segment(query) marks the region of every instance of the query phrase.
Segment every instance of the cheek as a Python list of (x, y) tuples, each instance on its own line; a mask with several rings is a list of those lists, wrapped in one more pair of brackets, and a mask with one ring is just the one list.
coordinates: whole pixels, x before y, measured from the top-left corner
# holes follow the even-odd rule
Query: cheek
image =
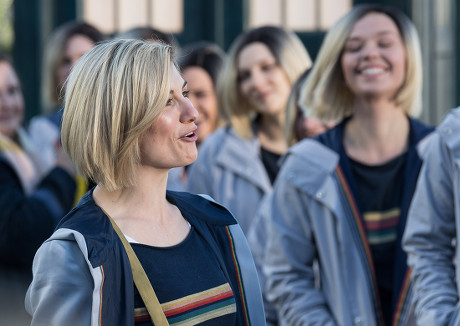
[(351, 72), (353, 69), (352, 64), (352, 60), (349, 56), (345, 55), (343, 55), (340, 62), (341, 66), (342, 74), (346, 82), (350, 77)]
[(190, 101), (195, 108), (198, 108), (200, 105), (200, 100), (196, 97), (192, 95), (190, 95), (189, 98)]
[(407, 66), (406, 57), (404, 52), (402, 52), (402, 53), (398, 55), (396, 61), (397, 59), (397, 64), (399, 68), (400, 72), (401, 76), (402, 75), (404, 79), (407, 72)]
[(283, 89), (284, 87), (284, 99), (286, 103), (287, 103), (291, 90), (292, 86), (287, 78), (286, 78), (283, 83), (284, 84)]
[(16, 100), (18, 111), (21, 115), (21, 116), (24, 115), (24, 98), (20, 95), (19, 94)]
[(239, 88), (240, 94), (244, 96), (245, 97), (247, 97), (249, 92), (249, 82), (247, 81), (243, 81), (239, 83)]
[(57, 77), (59, 84), (59, 85), (63, 85), (70, 72), (70, 65), (67, 65), (65, 64), (60, 66), (57, 72)]
[(205, 114), (212, 118), (217, 117), (218, 111), (217, 104), (217, 100), (215, 96), (210, 96), (203, 99), (202, 108), (203, 106), (203, 111), (205, 111)]

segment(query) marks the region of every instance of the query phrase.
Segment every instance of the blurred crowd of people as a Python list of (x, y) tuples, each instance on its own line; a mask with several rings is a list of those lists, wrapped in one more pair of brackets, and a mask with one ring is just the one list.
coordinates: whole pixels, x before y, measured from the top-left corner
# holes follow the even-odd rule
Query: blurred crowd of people
[[(97, 315), (94, 300), (96, 283), (105, 278), (90, 269), (91, 286), (86, 283), (84, 275), (58, 264), (93, 265), (100, 257), (81, 248), (82, 242), (94, 251), (104, 251), (101, 241), (113, 236), (103, 224), (94, 225), (102, 236), (84, 228), (101, 218), (98, 206), (111, 221), (119, 225), (149, 276), (158, 277), (150, 261), (157, 258), (166, 272), (163, 287), (150, 280), (161, 302), (173, 302), (166, 287), (178, 284), (172, 277), (176, 260), (157, 252), (143, 252), (147, 246), (172, 248), (186, 242), (204, 249), (194, 252), (189, 244), (173, 255), (192, 255), (181, 263), (207, 276), (206, 290), (225, 281), (234, 299), (225, 311), (194, 323), (206, 325), (260, 325), (460, 325), (458, 247), (460, 175), (459, 109), (453, 109), (439, 126), (429, 126), (417, 120), (421, 110), (422, 56), (417, 32), (411, 20), (396, 8), (369, 4), (355, 6), (328, 31), (314, 63), (296, 33), (280, 27), (264, 26), (247, 30), (237, 37), (226, 52), (212, 42), (200, 41), (180, 46), (173, 36), (149, 27), (140, 27), (109, 37), (85, 22), (69, 22), (55, 29), (45, 50), (43, 69), (43, 113), (24, 125), (24, 99), (12, 59), (0, 52), (0, 325), (49, 325), (64, 322), (70, 313), (76, 324), (94, 323), (94, 318), (126, 318), (135, 325), (152, 324), (142, 293), (133, 292), (132, 279), (121, 276), (122, 296), (114, 301), (132, 300), (128, 315), (113, 307)], [(139, 217), (154, 207), (166, 214), (174, 225), (143, 234), (144, 223), (125, 217), (136, 212)], [(165, 134), (173, 123), (196, 126), (180, 136), (198, 149), (179, 147)], [(44, 245), (33, 261), (38, 248), (53, 234), (51, 240), (69, 240), (61, 231), (70, 229), (80, 247), (77, 251), (65, 245)], [(70, 301), (69, 282), (60, 280), (70, 277), (88, 291)], [(217, 241), (219, 266), (196, 264), (214, 249)], [(157, 66), (143, 66), (136, 57), (149, 54)], [(187, 215), (203, 214), (207, 231), (203, 231), (203, 221)], [(226, 234), (234, 241), (231, 247), (223, 244)], [(194, 278), (180, 278), (187, 289)], [(182, 110), (179, 115), (167, 110), (175, 105)], [(71, 222), (84, 215), (88, 224)], [(205, 242), (191, 237), (196, 229)], [(165, 88), (170, 98), (160, 104)], [(141, 68), (151, 80), (138, 77)], [(156, 168), (155, 173), (145, 172), (144, 166)], [(72, 259), (83, 252), (86, 261)], [(165, 314), (171, 325), (177, 316)], [(240, 266), (234, 272), (232, 256)], [(158, 206), (145, 205), (151, 198)], [(177, 68), (160, 70), (172, 63)], [(58, 255), (70, 257), (59, 263)], [(105, 245), (120, 248), (108, 240)], [(188, 193), (206, 195), (192, 198)], [(236, 219), (239, 229), (231, 228)], [(56, 269), (49, 268), (58, 260)]]

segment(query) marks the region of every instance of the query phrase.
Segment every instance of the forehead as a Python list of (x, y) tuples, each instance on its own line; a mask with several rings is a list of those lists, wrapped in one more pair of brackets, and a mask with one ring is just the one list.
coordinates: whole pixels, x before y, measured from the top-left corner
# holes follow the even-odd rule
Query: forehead
[(171, 80), (171, 89), (173, 90), (177, 89), (178, 90), (182, 90), (183, 87), (185, 82), (181, 75), (175, 66), (173, 66)]
[(67, 40), (66, 45), (66, 50), (71, 51), (87, 51), (94, 47), (94, 43), (91, 39), (84, 35), (80, 34), (74, 34)]
[(387, 15), (383, 13), (375, 12), (370, 12), (365, 15), (358, 20), (357, 20), (352, 29), (348, 38), (355, 38), (368, 37), (377, 35), (388, 34), (392, 34), (400, 36), (398, 28), (395, 22)]
[(276, 59), (270, 50), (267, 45), (261, 42), (255, 42), (247, 45), (243, 47), (239, 53), (238, 58), (238, 63), (237, 65), (239, 70), (249, 69), (253, 66), (260, 63), (265, 62), (275, 61)]
[(0, 84), (3, 85), (7, 84), (12, 85), (10, 84), (18, 85), (19, 81), (17, 76), (15, 72), (10, 63), (9, 63), (5, 61), (0, 61)]
[(183, 78), (187, 81), (189, 88), (192, 87), (205, 87), (212, 86), (212, 80), (209, 74), (203, 68), (196, 66), (189, 66), (182, 71)]

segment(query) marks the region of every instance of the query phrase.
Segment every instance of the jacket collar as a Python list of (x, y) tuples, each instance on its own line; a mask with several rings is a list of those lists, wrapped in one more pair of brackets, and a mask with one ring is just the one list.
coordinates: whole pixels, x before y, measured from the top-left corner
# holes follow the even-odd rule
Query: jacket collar
[[(293, 184), (313, 195), (320, 191), (325, 184), (327, 177), (333, 174), (339, 162), (348, 180), (350, 180), (351, 168), (343, 146), (343, 137), (344, 127), (350, 118), (346, 118), (339, 124), (335, 127), (320, 135), (314, 139), (305, 139), (290, 148), (285, 158), (285, 160), (291, 156), (295, 157), (295, 164), (289, 164), (289, 173), (286, 177), (290, 179)], [(413, 166), (415, 171), (418, 171), (413, 164), (420, 159), (417, 150), (417, 144), (434, 129), (413, 119), (409, 118), (410, 125), (409, 140), (409, 150), (408, 165)], [(311, 172), (305, 174), (306, 170)]]
[[(108, 250), (112, 250), (114, 241), (119, 241), (118, 236), (115, 232), (109, 220), (99, 206), (96, 205), (92, 196), (93, 188), (83, 196), (75, 208), (60, 221), (57, 228), (66, 228), (80, 232), (85, 238), (89, 250), (88, 255), (92, 265), (97, 266), (102, 265), (109, 254)], [(179, 192), (167, 191), (167, 199), (172, 203), (178, 207), (181, 212), (187, 219), (205, 238), (209, 243), (213, 243), (207, 224), (219, 226), (224, 226), (238, 223), (227, 209), (213, 201), (206, 199), (202, 196)], [(219, 249), (213, 247), (214, 252)]]
[(337, 153), (312, 139), (304, 139), (289, 149), (285, 159), (289, 173), (286, 177), (290, 180), (290, 182), (300, 189), (314, 196), (324, 185), (328, 176), (334, 172), (339, 160)]
[[(343, 121), (333, 128), (320, 135), (316, 137), (317, 140), (333, 150), (338, 153), (340, 153), (343, 146), (343, 138), (344, 130), (345, 126), (352, 117), (346, 117)], [(409, 147), (415, 146), (422, 139), (434, 130), (434, 128), (426, 125), (414, 119), (407, 117), (409, 121)]]
[(460, 167), (460, 137), (458, 136), (458, 132), (460, 125), (460, 106), (459, 108), (453, 109), (446, 117), (442, 122), (438, 128), (437, 133), (443, 138), (447, 145), (451, 150), (452, 155), (453, 155), (458, 166)]
[[(406, 179), (404, 184), (415, 185), (414, 178), (417, 178), (419, 166), (421, 163), (421, 154), (418, 149), (417, 146), (422, 139), (432, 132), (434, 128), (423, 124), (409, 117), (408, 116), (409, 122), (408, 157), (406, 167)], [(347, 117), (335, 127), (320, 135), (315, 139), (338, 154), (340, 158), (339, 163), (353, 193), (356, 193), (356, 187), (353, 176), (352, 176), (350, 160), (346, 154), (343, 142), (345, 126), (351, 117)], [(408, 192), (412, 197), (413, 190)], [(403, 200), (404, 204), (407, 200)]]
[(203, 221), (210, 224), (215, 225), (223, 226), (237, 223), (235, 219), (227, 209), (220, 205), (211, 198), (208, 199), (201, 195), (197, 195), (185, 192), (167, 191), (166, 196), (170, 202), (178, 207), (182, 214), (187, 217), (192, 225), (198, 224), (198, 221)]
[(221, 144), (221, 148), (216, 159), (217, 164), (254, 184), (266, 192), (271, 189), (271, 184), (260, 157), (260, 144), (257, 137), (250, 139), (243, 139), (238, 136), (232, 128), (226, 128), (226, 134), (225, 141)]

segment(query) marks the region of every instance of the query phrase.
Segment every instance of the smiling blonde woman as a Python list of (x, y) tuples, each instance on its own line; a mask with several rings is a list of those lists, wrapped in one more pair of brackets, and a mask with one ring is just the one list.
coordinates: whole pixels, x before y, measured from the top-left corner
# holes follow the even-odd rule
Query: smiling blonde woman
[[(290, 149), (272, 193), (266, 202), (268, 213), (268, 241), (263, 266), (267, 279), (267, 297), (277, 308), (282, 324), (323, 325), (406, 325), (413, 316), (410, 306), (411, 290), (405, 255), (401, 247), (401, 238), (405, 227), (407, 214), (423, 158), (419, 146), (433, 129), (413, 119), (419, 112), (422, 75), (420, 47), (415, 27), (403, 13), (393, 8), (376, 5), (358, 5), (339, 20), (328, 32), (301, 94), (302, 104), (315, 116), (325, 119), (338, 119), (338, 125), (314, 139), (305, 139)], [(316, 278), (315, 264), (318, 264), (319, 284)]]

